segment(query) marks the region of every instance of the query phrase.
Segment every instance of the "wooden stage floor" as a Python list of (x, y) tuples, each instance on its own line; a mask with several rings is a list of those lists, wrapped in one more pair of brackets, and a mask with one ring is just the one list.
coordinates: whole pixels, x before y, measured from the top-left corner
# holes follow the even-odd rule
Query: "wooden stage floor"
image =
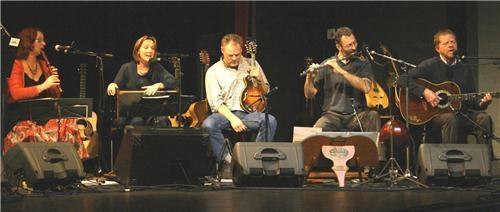
[(316, 184), (307, 183), (298, 188), (246, 187), (234, 187), (231, 182), (220, 185), (208, 185), (204, 186), (182, 185), (141, 186), (132, 187), (130, 191), (126, 191), (122, 185), (88, 185), (69, 189), (65, 191), (35, 192), (25, 195), (2, 193), (2, 211), (148, 211), (284, 211), (474, 211), (500, 211), (500, 179), (493, 179), (490, 184), (472, 187), (442, 187), (420, 188), (411, 183), (403, 181), (396, 185), (387, 182), (369, 183), (362, 185), (348, 182), (344, 189), (339, 188), (335, 182)]

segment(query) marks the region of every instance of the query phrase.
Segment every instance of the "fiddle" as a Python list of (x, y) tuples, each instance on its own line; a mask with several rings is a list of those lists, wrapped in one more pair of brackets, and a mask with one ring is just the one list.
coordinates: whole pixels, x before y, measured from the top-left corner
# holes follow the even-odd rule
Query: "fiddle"
[[(49, 72), (50, 70), (50, 75), (48, 76), (52, 75), (51, 66), (52, 68), (51, 64), (48, 59), (44, 51), (42, 49), (41, 54), (42, 58), (46, 61), (48, 68)], [(59, 86), (61, 85), (57, 85), (57, 87), (59, 91), (60, 92), (62, 93), (63, 91), (61, 87)]]

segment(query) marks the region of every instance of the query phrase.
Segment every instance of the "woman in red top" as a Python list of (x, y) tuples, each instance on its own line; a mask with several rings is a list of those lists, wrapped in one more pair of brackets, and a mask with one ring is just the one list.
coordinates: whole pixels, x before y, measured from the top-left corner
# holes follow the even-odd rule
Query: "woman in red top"
[(48, 97), (60, 97), (61, 93), (59, 88), (60, 84), (58, 73), (58, 69), (54, 67), (48, 67), (47, 63), (42, 56), (42, 52), (46, 45), (44, 35), (38, 28), (25, 28), (18, 34), (21, 40), (13, 66), (11, 75), (7, 82), (8, 86), (8, 97), (7, 102), (10, 103), (28, 99)]
[[(43, 50), (46, 45), (44, 34), (38, 28), (25, 28), (19, 33), (20, 43), (10, 76), (7, 80), (8, 92), (7, 99), (7, 103), (13, 103), (24, 100), (50, 97), (57, 98), (61, 97), (60, 81), (57, 68), (53, 66), (49, 67), (48, 63), (45, 59)], [(11, 111), (7, 116), (10, 126), (15, 125), (4, 140), (4, 153), (16, 144), (20, 142), (73, 142), (81, 158), (89, 158), (88, 153), (83, 146), (83, 142), (74, 118), (66, 119), (50, 119), (43, 125), (38, 125), (35, 121), (29, 120), (17, 120), (15, 111)], [(15, 106), (8, 109), (16, 110)], [(9, 120), (8, 116), (11, 116)]]

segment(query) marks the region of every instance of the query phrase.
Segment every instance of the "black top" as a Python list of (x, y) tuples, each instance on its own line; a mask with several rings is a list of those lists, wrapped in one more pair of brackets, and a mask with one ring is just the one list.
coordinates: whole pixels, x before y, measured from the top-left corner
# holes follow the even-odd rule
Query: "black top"
[(137, 64), (135, 61), (131, 61), (122, 65), (117, 74), (114, 80), (114, 84), (115, 82), (121, 90), (140, 90), (144, 86), (148, 86), (160, 82), (164, 83), (165, 89), (172, 89), (178, 87), (178, 80), (175, 80), (172, 74), (169, 73), (162, 65), (158, 63), (154, 63), (150, 64), (150, 68), (147, 74), (143, 76), (137, 75)]
[[(24, 79), (25, 85), (25, 87), (29, 87), (39, 85), (43, 83), (46, 79), (43, 73), (42, 73), (38, 81), (34, 81), (33, 79), (29, 78), (27, 74), (26, 73)], [(38, 96), (35, 98), (43, 98), (50, 97), (48, 90), (43, 90), (45, 91), (40, 92)]]
[[(416, 68), (408, 70), (408, 74), (402, 74), (396, 84), (406, 87), (408, 84), (410, 95), (417, 97), (423, 97), (424, 87), (416, 83), (414, 79), (418, 78), (422, 78), (435, 84), (447, 81), (455, 82), (460, 88), (460, 93), (473, 93), (477, 92), (474, 78), (471, 71), (463, 63), (459, 61), (454, 65), (445, 64), (443, 60), (438, 56), (423, 60)], [(468, 108), (481, 110), (487, 108), (479, 106), (480, 99), (476, 99), (478, 100), (464, 101), (463, 110)]]
[[(324, 99), (322, 109), (324, 111), (330, 111), (345, 114), (351, 114), (354, 112), (351, 99), (354, 100), (354, 105), (356, 109), (362, 110), (366, 108), (366, 100), (363, 92), (355, 88), (341, 75), (332, 73), (332, 68), (328, 66), (317, 71), (319, 72), (314, 81), (315, 88), (321, 87), (321, 81), (323, 81)], [(358, 57), (352, 57), (348, 63), (338, 62), (339, 66), (351, 74), (363, 78), (373, 79), (373, 75), (370, 62), (362, 60)], [(336, 58), (338, 59), (337, 56), (333, 56), (320, 63), (324, 64), (329, 60)]]

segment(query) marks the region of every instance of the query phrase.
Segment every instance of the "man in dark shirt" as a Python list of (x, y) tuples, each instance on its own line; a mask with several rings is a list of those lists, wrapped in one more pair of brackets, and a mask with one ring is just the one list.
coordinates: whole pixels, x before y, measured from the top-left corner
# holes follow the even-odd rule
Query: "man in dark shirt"
[[(415, 69), (410, 69), (408, 74), (403, 74), (398, 80), (398, 84), (404, 86), (408, 85), (410, 96), (424, 98), (432, 107), (436, 107), (440, 101), (440, 97), (433, 91), (420, 85), (415, 82), (415, 78), (422, 78), (434, 84), (450, 81), (454, 82), (460, 87), (461, 93), (473, 93), (477, 92), (474, 78), (471, 71), (456, 57), (456, 53), (458, 46), (454, 32), (448, 29), (444, 29), (437, 32), (434, 37), (435, 50), (439, 55), (422, 61)], [(431, 139), (426, 142), (435, 142), (440, 139), (444, 143), (465, 143), (465, 134), (459, 134), (465, 132), (464, 129), (473, 129), (478, 137), (478, 143), (489, 143), (486, 134), (491, 133), (492, 125), (492, 121), (490, 116), (484, 112), (474, 111), (475, 110), (485, 110), (492, 100), (491, 93), (487, 93), (483, 98), (474, 100), (464, 101), (460, 110), (455, 113), (442, 113), (435, 117), (428, 123), (428, 127)], [(471, 120), (480, 125), (485, 130), (481, 130), (472, 123)]]
[(335, 41), (338, 54), (327, 59), (321, 63), (323, 65), (312, 64), (309, 69), (318, 71), (308, 71), (304, 87), (305, 98), (313, 98), (317, 93), (319, 88), (322, 87), (324, 91), (324, 97), (322, 109), (324, 114), (316, 121), (314, 127), (321, 128), (325, 131), (356, 130), (376, 132), (380, 127), (380, 117), (376, 111), (367, 111), (364, 94), (370, 91), (371, 81), (373, 75), (370, 63), (364, 59), (354, 56), (357, 48), (357, 41), (351, 29), (347, 27), (340, 27), (335, 34)]

